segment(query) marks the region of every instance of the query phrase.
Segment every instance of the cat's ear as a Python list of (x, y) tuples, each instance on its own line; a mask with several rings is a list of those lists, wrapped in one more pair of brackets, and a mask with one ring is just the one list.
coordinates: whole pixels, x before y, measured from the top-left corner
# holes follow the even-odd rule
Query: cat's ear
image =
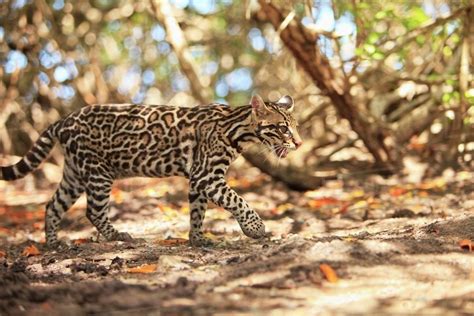
[(294, 101), (292, 97), (288, 95), (284, 95), (286, 96), (281, 97), (276, 103), (287, 112), (292, 112), (294, 109)]
[(268, 108), (266, 107), (265, 103), (261, 97), (257, 94), (252, 96), (250, 103), (254, 112), (257, 116), (262, 116), (269, 112)]

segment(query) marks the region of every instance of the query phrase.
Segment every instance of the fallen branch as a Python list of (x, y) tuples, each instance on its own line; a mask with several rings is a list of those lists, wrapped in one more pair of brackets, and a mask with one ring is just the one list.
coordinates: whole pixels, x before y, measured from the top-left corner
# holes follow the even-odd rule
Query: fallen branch
[(257, 150), (248, 149), (250, 150), (243, 154), (245, 158), (253, 165), (271, 176), (275, 179), (283, 182), (290, 188), (294, 190), (306, 190), (315, 189), (325, 184), (329, 180), (333, 180), (337, 179), (337, 175), (328, 176), (326, 177), (314, 176), (304, 168), (296, 168), (290, 164), (285, 166), (281, 165), (276, 167), (270, 157), (263, 159)]
[(328, 162), (333, 155), (345, 148), (353, 146), (354, 144), (358, 139), (349, 139), (335, 148), (328, 154), (326, 156), (319, 160), (317, 164), (318, 166)]

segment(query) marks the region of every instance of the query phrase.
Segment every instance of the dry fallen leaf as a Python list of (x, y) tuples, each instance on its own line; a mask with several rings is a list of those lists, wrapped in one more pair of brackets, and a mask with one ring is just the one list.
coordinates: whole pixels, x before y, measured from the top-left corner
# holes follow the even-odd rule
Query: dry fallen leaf
[(73, 240), (73, 244), (75, 245), (79, 245), (84, 244), (89, 242), (89, 239), (85, 238), (79, 238), (81, 239), (77, 239)]
[(279, 215), (284, 213), (284, 212), (294, 208), (295, 206), (293, 204), (289, 203), (284, 203), (286, 204), (282, 204), (277, 207), (273, 208), (271, 211), (272, 214)]
[(389, 194), (393, 197), (397, 197), (402, 195), (406, 193), (408, 191), (404, 188), (398, 187), (393, 187), (389, 189)]
[(42, 222), (37, 222), (33, 223), (33, 228), (36, 230), (40, 230), (44, 229), (44, 223)]
[(339, 211), (339, 213), (343, 213), (342, 214), (347, 212), (348, 208), (352, 205), (351, 204), (350, 202), (344, 202), (340, 208)]
[(474, 246), (471, 240), (465, 239), (458, 241), (458, 245), (462, 248), (461, 249), (469, 251), (473, 251), (474, 250)]
[(157, 269), (157, 265), (155, 264), (144, 264), (142, 265), (137, 267), (129, 268), (128, 267), (127, 272), (132, 273), (152, 273), (156, 271)]
[(338, 282), (339, 278), (338, 278), (336, 273), (333, 269), (332, 267), (327, 264), (320, 264), (320, 266), (319, 267), (324, 276), (329, 282), (334, 283)]
[(314, 208), (318, 208), (323, 206), (339, 204), (341, 201), (332, 197), (325, 197), (321, 198), (315, 199), (308, 201), (309, 206)]
[(423, 197), (428, 197), (429, 195), (430, 194), (426, 191), (419, 191), (418, 194), (418, 196)]
[(160, 240), (157, 242), (161, 245), (166, 246), (175, 246), (185, 244), (189, 243), (188, 242), (188, 240), (183, 238), (169, 238), (171, 239)]
[(417, 138), (419, 137), (414, 136), (410, 141), (409, 145), (408, 143), (408, 148), (412, 150), (420, 152), (424, 150), (425, 149), (427, 144), (425, 143), (419, 142), (421, 141)]
[(32, 245), (30, 245), (23, 250), (22, 255), (27, 257), (39, 255), (41, 254), (39, 250), (38, 250), (36, 246)]
[(6, 257), (6, 252), (1, 250), (0, 251), (0, 258), (2, 258)]

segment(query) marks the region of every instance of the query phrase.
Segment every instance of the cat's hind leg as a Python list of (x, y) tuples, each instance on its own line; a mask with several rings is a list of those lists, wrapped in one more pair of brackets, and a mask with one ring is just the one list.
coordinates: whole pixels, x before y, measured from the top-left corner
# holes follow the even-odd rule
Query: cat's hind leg
[(55, 193), (52, 198), (48, 203), (46, 207), (45, 226), (46, 242), (49, 247), (57, 247), (62, 245), (57, 238), (57, 232), (61, 219), (66, 211), (73, 205), (84, 191), (84, 188), (72, 170), (65, 164), (63, 173), (63, 177)]
[(113, 180), (98, 173), (94, 175), (89, 175), (86, 186), (87, 200), (87, 207), (86, 216), (97, 229), (107, 240), (112, 241), (112, 240), (129, 241), (133, 240), (129, 233), (117, 231), (112, 225), (108, 217), (108, 213), (110, 206), (110, 196)]

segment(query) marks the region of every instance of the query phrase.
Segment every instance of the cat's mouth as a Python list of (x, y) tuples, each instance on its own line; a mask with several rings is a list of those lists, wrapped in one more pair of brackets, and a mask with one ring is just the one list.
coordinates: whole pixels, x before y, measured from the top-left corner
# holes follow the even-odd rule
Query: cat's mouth
[(288, 155), (288, 151), (289, 152), (287, 148), (283, 147), (277, 147), (275, 150), (276, 155), (280, 158), (284, 158)]

